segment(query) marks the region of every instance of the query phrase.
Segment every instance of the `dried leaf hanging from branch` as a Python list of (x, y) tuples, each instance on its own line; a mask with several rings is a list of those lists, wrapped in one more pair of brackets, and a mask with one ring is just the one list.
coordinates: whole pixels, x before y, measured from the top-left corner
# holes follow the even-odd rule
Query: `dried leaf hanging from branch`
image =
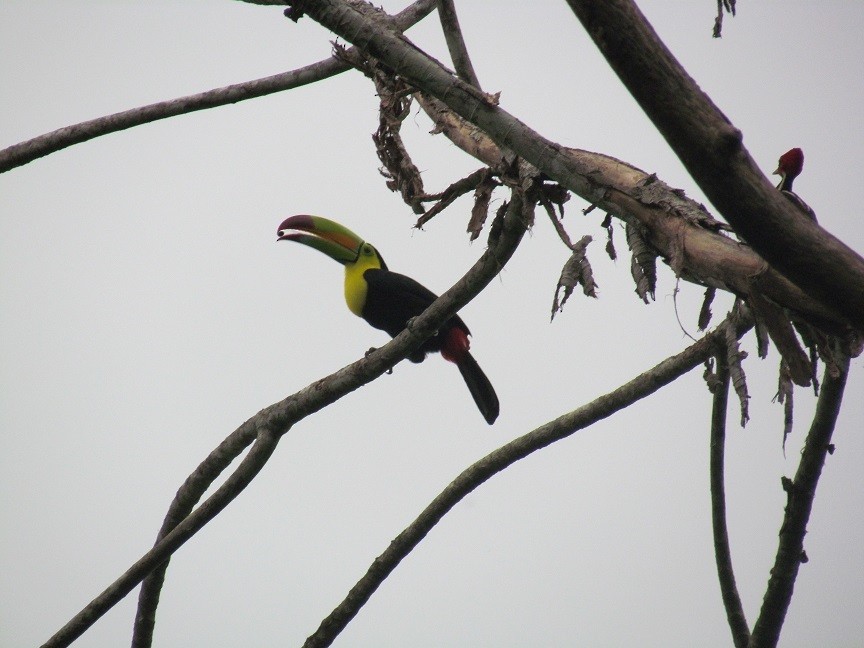
[(754, 330), (757, 343), (757, 353), (758, 357), (763, 359), (767, 357), (770, 339), (762, 321), (754, 317)]
[(736, 0), (717, 0), (717, 13), (715, 17), (712, 33), (714, 38), (720, 38), (722, 35), (722, 30), (724, 15), (724, 10), (729, 13), (735, 16), (736, 6)]
[[(591, 235), (586, 235), (572, 246), (573, 253), (563, 267), (554, 296), (551, 318), (553, 320), (556, 313), (562, 310), (565, 303), (577, 285), (581, 285), (585, 295), (596, 298), (597, 285), (593, 277), (593, 272), (586, 253), (587, 247), (592, 240)], [(559, 294), (563, 290), (561, 298), (559, 303)]]
[(401, 123), (410, 111), (411, 96), (397, 90), (385, 94), (388, 88), (376, 82), (379, 89), (380, 103), (379, 127), (372, 137), (379, 158), (383, 166), (380, 173), (386, 178), (386, 185), (392, 191), (400, 193), (404, 202), (410, 206), (415, 213), (422, 214), (424, 210), (418, 198), (424, 194), (423, 183), (419, 171), (412, 160), (400, 136)]
[(778, 391), (774, 400), (784, 405), (784, 420), (782, 448), (785, 457), (785, 447), (786, 441), (792, 430), (794, 414), (794, 387), (788, 365), (784, 359), (781, 359), (778, 375)]
[(374, 82), (379, 99), (379, 125), (372, 137), (379, 159), (383, 165), (379, 171), (386, 180), (386, 186), (392, 191), (400, 193), (404, 202), (410, 206), (415, 213), (421, 214), (425, 213), (419, 198), (425, 194), (419, 170), (413, 162), (401, 138), (401, 124), (410, 112), (412, 88), (404, 79), (372, 57), (365, 56), (360, 50), (349, 49), (334, 43), (334, 56), (343, 60), (362, 72)]
[(631, 274), (636, 284), (636, 292), (646, 304), (655, 299), (656, 281), (656, 262), (657, 254), (645, 240), (640, 232), (639, 227), (628, 222), (625, 227), (625, 232), (628, 246), (631, 251)]
[(740, 349), (733, 325), (727, 323), (724, 332), (726, 352), (726, 357), (733, 386), (739, 401), (741, 417), (741, 426), (744, 428), (749, 420), (749, 395), (746, 382), (746, 378), (742, 364), (742, 360), (747, 357), (747, 353)]
[(617, 253), (614, 246), (613, 235), (612, 217), (610, 213), (606, 213), (604, 219), (601, 224), (601, 227), (605, 228), (607, 233), (607, 240), (605, 250), (610, 259), (613, 261), (617, 261)]
[(704, 294), (702, 306), (701, 305), (698, 321), (698, 329), (702, 331), (706, 330), (710, 322), (712, 316), (711, 305), (716, 294), (716, 289), (712, 287), (708, 287)]
[(812, 369), (809, 359), (800, 345), (786, 311), (761, 295), (758, 291), (754, 290), (747, 297), (748, 304), (757, 322), (764, 326), (778, 351), (787, 364), (791, 378), (796, 385), (809, 386), (811, 381)]
[(493, 191), (500, 184), (493, 179), (491, 169), (486, 169), (486, 172), (476, 188), (474, 194), (474, 205), (472, 209), (470, 220), (466, 230), (470, 235), (470, 240), (473, 241), (478, 237), (488, 216), (489, 207)]

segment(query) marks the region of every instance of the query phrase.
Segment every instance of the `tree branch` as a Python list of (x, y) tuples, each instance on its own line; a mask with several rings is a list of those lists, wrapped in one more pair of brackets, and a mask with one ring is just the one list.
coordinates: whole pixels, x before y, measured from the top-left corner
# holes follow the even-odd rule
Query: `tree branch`
[[(388, 343), (369, 355), (275, 404), (263, 409), (237, 429), (198, 469), (204, 473), (225, 467), (227, 457), (215, 456), (224, 451), (238, 452), (254, 439), (266, 441), (257, 452), (251, 452), (223, 485), (200, 506), (159, 539), (151, 550), (44, 644), (43, 648), (67, 646), (79, 636), (127, 594), (149, 573), (156, 569), (242, 491), (272, 451), (268, 443), (275, 444), (294, 424), (378, 377), (417, 348), (448, 319), (484, 289), (500, 271), (513, 254), (525, 230), (525, 210), (530, 208), (520, 189), (514, 189), (508, 210), (484, 254), (456, 284), (444, 293), (421, 315), (413, 319), (405, 330)], [(185, 500), (185, 504), (172, 505), (172, 510), (179, 511), (202, 494), (204, 489), (218, 474), (198, 474), (197, 470), (185, 483), (177, 498)], [(147, 617), (150, 612), (140, 611), (140, 615)], [(171, 524), (167, 519), (163, 531)]]
[(413, 550), (439, 521), (466, 496), (496, 474), (521, 459), (623, 409), (648, 396), (705, 361), (714, 351), (714, 346), (725, 334), (723, 327), (730, 321), (740, 337), (751, 327), (749, 323), (742, 323), (736, 316), (730, 316), (722, 325), (680, 353), (667, 359), (613, 391), (510, 442), (484, 457), (463, 471), (425, 508), (415, 520), (393, 540), (385, 551), (373, 561), (367, 572), (350, 591), (346, 597), (322, 622), (316, 632), (305, 641), (304, 648), (322, 648), (330, 645), (400, 562)]
[(42, 648), (68, 646), (80, 636), (119, 601), (123, 598), (149, 573), (178, 549), (201, 528), (227, 506), (251, 481), (263, 467), (271, 455), (285, 430), (278, 433), (268, 426), (258, 426), (256, 442), (233, 474), (194, 513), (178, 524), (119, 578), (94, 599), (44, 644)]
[(726, 424), (730, 378), (727, 356), (727, 346), (724, 342), (718, 345), (720, 351), (715, 354), (717, 370), (713, 388), (714, 396), (711, 423), (710, 448), (710, 484), (712, 508), (712, 523), (716, 565), (722, 597), (735, 648), (746, 648), (750, 635), (740, 597), (736, 586), (728, 536), (724, 479), (724, 461)]
[(764, 259), (808, 294), (841, 313), (859, 330), (864, 329), (864, 258), (802, 214), (772, 186), (744, 148), (741, 134), (703, 92), (664, 45), (632, 0), (567, 0), (570, 6), (610, 65), (677, 155), (708, 198), (735, 229)]
[[(331, 77), (350, 69), (349, 65), (334, 57), (291, 71), (144, 106), (64, 127), (0, 150), (0, 174), (66, 148), (98, 137), (162, 119), (239, 102), (302, 86)], [(435, 7), (435, 0), (419, 0), (392, 18), (399, 29), (406, 29), (428, 15)]]
[(813, 421), (806, 440), (794, 481), (783, 478), (783, 486), (787, 493), (787, 503), (779, 536), (778, 551), (771, 572), (759, 617), (755, 622), (749, 648), (772, 648), (777, 645), (780, 633), (792, 595), (800, 564), (807, 561), (803, 548), (803, 542), (818, 483), (827, 454), (833, 450), (831, 439), (840, 410), (849, 368), (849, 357), (838, 349), (835, 371), (826, 366), (822, 385)]
[[(379, 20), (373, 20), (343, 0), (298, 0), (293, 3), (294, 11), (303, 11), (329, 29), (384, 62), (412, 84), (476, 127), (474, 133), (483, 131), (494, 146), (488, 146), (482, 142), (468, 144), (469, 135), (461, 135), (473, 154), (499, 157), (489, 165), (497, 168), (514, 153), (565, 187), (606, 211), (624, 218), (637, 218), (652, 230), (651, 242), (684, 277), (745, 295), (756, 288), (779, 303), (799, 312), (807, 319), (834, 332), (848, 329), (847, 309), (829, 308), (769, 267), (762, 258), (733, 240), (718, 234), (700, 223), (710, 219), (691, 202), (669, 191), (663, 192), (663, 200), (644, 197), (649, 193), (645, 185), (653, 176), (608, 156), (563, 147), (545, 138), (498, 106), (494, 99), (454, 76), (439, 63), (414, 46), (402, 35), (394, 32)], [(789, 203), (772, 186), (782, 210)], [(864, 314), (859, 321), (853, 321), (859, 330), (864, 328)], [(451, 125), (452, 132), (456, 134), (458, 127)]]
[[(827, 309), (769, 266), (753, 249), (719, 233), (721, 226), (697, 203), (653, 176), (631, 165), (606, 155), (573, 148), (560, 148), (559, 154), (568, 167), (557, 179), (562, 185), (629, 224), (638, 223), (653, 248), (659, 252), (682, 278), (695, 283), (725, 290), (747, 299), (757, 292), (787, 307), (818, 326), (839, 335), (845, 334), (848, 324), (839, 313)], [(462, 150), (494, 168), (499, 167), (506, 154), (485, 132), (459, 116), (438, 99), (416, 92), (415, 97), (442, 133)], [(590, 187), (590, 193), (579, 192), (582, 186)], [(550, 168), (541, 168), (550, 176)]]
[(479, 81), (469, 56), (458, 20), (453, 0), (438, 0), (437, 4), (439, 17), (452, 62), (457, 73), (461, 79), (475, 87), (481, 89)]

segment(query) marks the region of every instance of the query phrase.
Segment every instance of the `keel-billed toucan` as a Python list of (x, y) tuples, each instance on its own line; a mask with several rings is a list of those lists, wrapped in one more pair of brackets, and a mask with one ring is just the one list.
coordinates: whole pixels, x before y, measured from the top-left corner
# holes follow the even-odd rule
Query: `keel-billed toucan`
[[(374, 327), (386, 331), (392, 338), (400, 333), (410, 319), (421, 314), (438, 296), (410, 277), (390, 271), (381, 256), (374, 247), (346, 228), (326, 218), (306, 215), (297, 215), (284, 220), (278, 228), (278, 239), (298, 242), (323, 252), (345, 266), (345, 299), (350, 310)], [(499, 413), (499, 402), (493, 387), (469, 351), (468, 328), (459, 316), (454, 315), (437, 332), (408, 357), (412, 362), (420, 363), (429, 352), (440, 352), (444, 358), (456, 364), (480, 411), (490, 425), (495, 421)]]

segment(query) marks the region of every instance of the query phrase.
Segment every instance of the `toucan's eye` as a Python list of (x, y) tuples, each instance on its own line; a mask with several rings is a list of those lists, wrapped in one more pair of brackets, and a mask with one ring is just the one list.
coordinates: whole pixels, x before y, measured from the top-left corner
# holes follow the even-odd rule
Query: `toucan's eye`
[(371, 245), (367, 244), (364, 244), (363, 249), (363, 254), (367, 256), (372, 256), (374, 253)]

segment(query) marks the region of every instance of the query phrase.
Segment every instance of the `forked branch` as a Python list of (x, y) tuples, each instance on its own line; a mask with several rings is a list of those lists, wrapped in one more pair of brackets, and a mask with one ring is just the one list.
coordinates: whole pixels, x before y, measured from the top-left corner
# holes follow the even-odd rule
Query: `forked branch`
[(840, 410), (849, 368), (849, 357), (839, 351), (835, 357), (836, 365), (833, 370), (826, 366), (814, 417), (804, 447), (794, 481), (784, 477), (782, 482), (787, 495), (787, 503), (780, 532), (778, 549), (759, 616), (753, 627), (750, 648), (772, 648), (777, 645), (780, 633), (793, 592), (795, 580), (801, 563), (807, 562), (803, 544), (819, 478), (826, 458), (833, 450), (831, 439)]

